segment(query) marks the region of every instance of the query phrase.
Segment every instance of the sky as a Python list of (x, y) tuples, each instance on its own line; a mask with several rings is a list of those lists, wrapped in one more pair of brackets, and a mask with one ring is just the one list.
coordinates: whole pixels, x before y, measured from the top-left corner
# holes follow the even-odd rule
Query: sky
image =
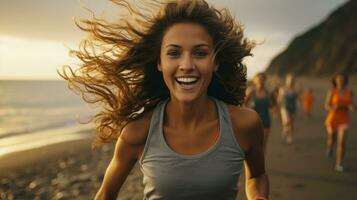
[[(0, 79), (60, 79), (55, 70), (66, 64), (74, 64), (79, 62), (68, 55), (69, 48), (76, 49), (81, 39), (85, 38), (86, 34), (82, 32), (74, 25), (73, 18), (89, 18), (90, 14), (83, 7), (93, 10), (96, 16), (112, 20), (117, 19), (120, 13), (115, 5), (108, 0), (25, 0), (0, 0)], [(228, 8), (237, 21), (244, 25), (246, 37), (259, 43), (253, 50), (254, 56), (244, 60), (248, 68), (248, 77), (252, 77), (256, 73), (264, 70), (269, 64), (272, 58), (285, 49), (291, 40), (324, 20), (329, 14), (348, 0), (206, 0), (219, 8)]]

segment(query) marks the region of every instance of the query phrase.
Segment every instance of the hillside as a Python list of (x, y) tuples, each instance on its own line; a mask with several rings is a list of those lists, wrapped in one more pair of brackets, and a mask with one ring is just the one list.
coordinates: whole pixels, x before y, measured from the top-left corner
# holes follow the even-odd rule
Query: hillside
[(328, 16), (326, 20), (291, 41), (286, 50), (285, 50), (274, 58), (272, 60), (266, 71), (269, 74), (283, 75), (290, 72), (302, 76), (325, 76), (333, 74), (337, 72), (345, 72), (351, 75), (357, 75), (357, 69), (357, 1), (351, 0), (336, 10)]

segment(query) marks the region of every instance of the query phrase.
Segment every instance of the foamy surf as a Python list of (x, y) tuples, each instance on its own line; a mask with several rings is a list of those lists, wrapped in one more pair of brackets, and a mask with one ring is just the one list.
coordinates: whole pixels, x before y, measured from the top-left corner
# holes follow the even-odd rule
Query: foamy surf
[(13, 153), (37, 148), (59, 143), (70, 141), (80, 140), (93, 137), (93, 133), (92, 135), (90, 131), (94, 130), (94, 125), (90, 124), (80, 125), (69, 127), (40, 131), (22, 135), (8, 137), (0, 139), (0, 157)]

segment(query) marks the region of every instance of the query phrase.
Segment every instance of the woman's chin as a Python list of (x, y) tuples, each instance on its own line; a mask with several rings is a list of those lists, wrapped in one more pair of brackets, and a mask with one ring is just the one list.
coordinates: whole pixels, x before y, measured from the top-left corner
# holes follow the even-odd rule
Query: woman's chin
[(181, 93), (179, 94), (175, 94), (174, 97), (177, 101), (185, 103), (191, 103), (196, 101), (202, 97), (203, 96), (196, 93)]

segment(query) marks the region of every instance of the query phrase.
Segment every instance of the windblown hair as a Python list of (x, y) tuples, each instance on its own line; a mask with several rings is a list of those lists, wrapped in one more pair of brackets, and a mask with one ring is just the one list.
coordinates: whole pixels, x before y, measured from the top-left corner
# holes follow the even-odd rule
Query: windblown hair
[(111, 142), (117, 139), (123, 127), (129, 122), (139, 118), (145, 113), (155, 107), (158, 102), (169, 97), (169, 92), (163, 79), (162, 73), (156, 68), (160, 60), (160, 50), (161, 42), (166, 30), (175, 23), (186, 22), (192, 22), (202, 25), (213, 38), (215, 50), (215, 61), (219, 66), (208, 88), (208, 95), (219, 99), (230, 104), (241, 105), (244, 99), (246, 84), (246, 69), (242, 62), (243, 58), (251, 55), (251, 50), (255, 44), (244, 37), (242, 26), (236, 22), (227, 9), (219, 10), (209, 5), (203, 0), (179, 0), (164, 2), (153, 0), (149, 3), (125, 0), (111, 0), (118, 6), (128, 11), (129, 15), (114, 23), (94, 17), (76, 23), (80, 29), (89, 33), (89, 37), (82, 41), (78, 50), (72, 50), (71, 53), (82, 61), (77, 70), (69, 66), (65, 66), (57, 73), (68, 82), (69, 88), (81, 94), (83, 99), (88, 103), (100, 103), (104, 109), (90, 119), (96, 123), (96, 137), (94, 144)]

